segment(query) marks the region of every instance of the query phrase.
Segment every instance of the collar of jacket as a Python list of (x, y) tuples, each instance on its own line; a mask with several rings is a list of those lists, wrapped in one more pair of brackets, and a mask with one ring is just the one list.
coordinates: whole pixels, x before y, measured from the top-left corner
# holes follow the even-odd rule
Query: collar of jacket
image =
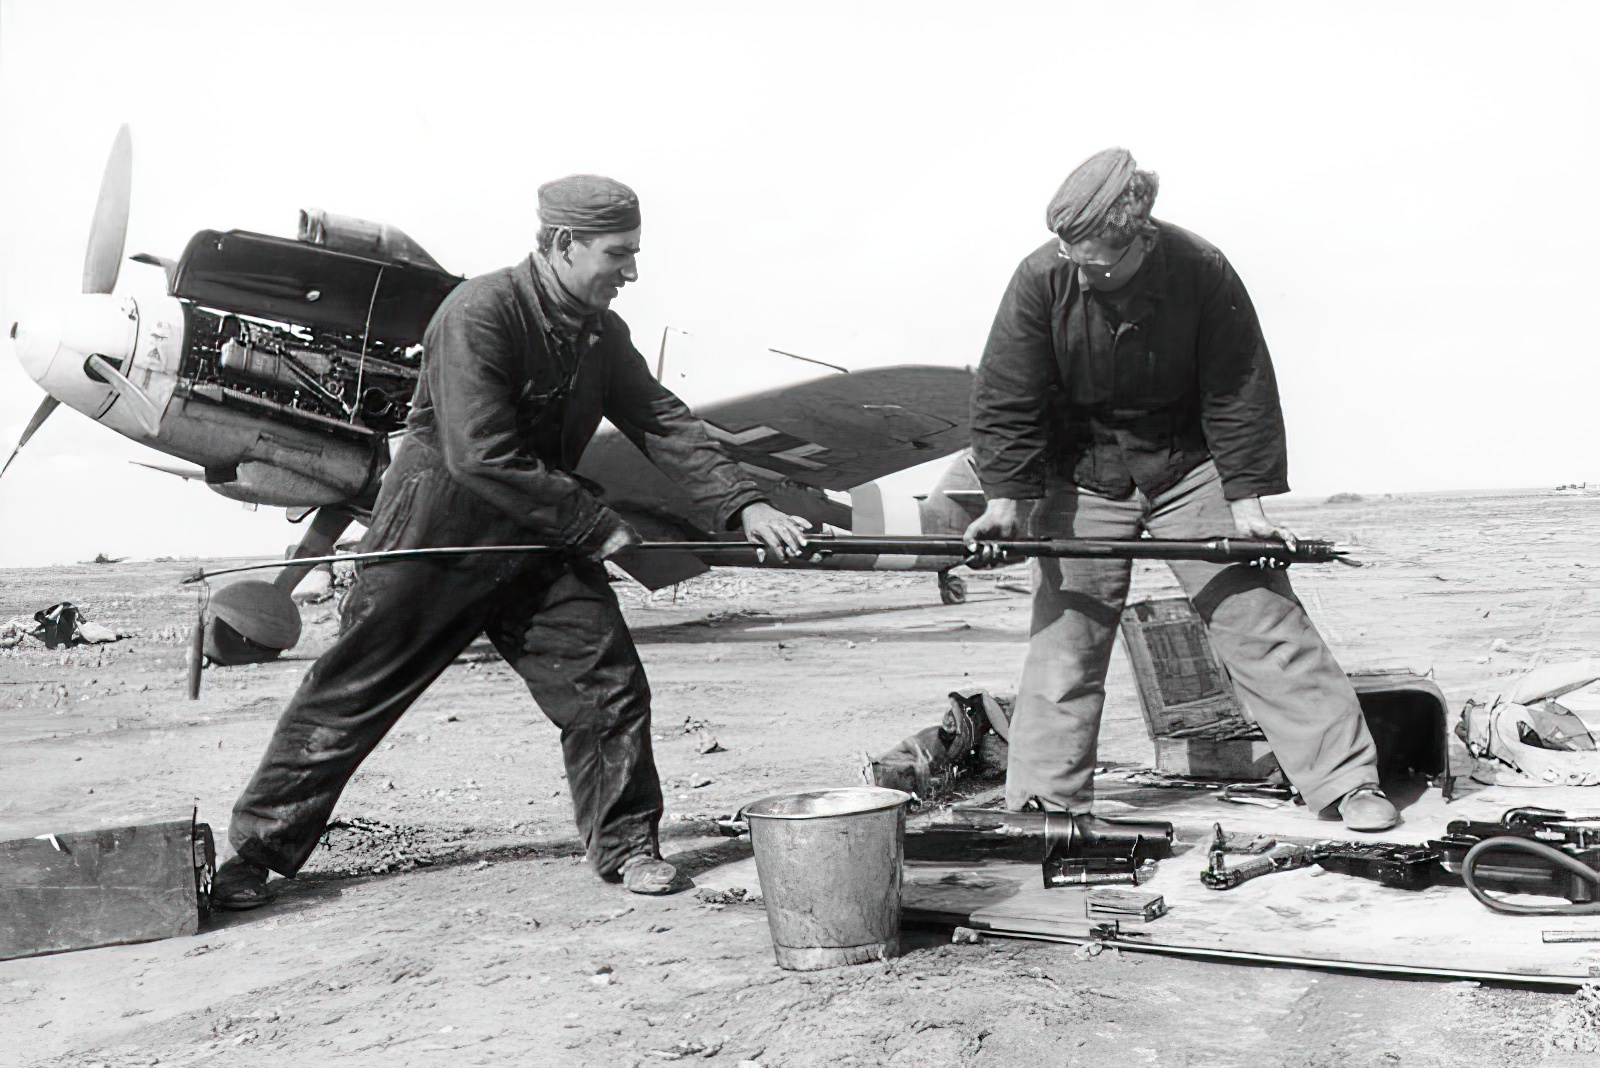
[(524, 266), (527, 280), (535, 297), (533, 304), (543, 330), (581, 348), (586, 347), (585, 342), (591, 342), (602, 334), (603, 311), (591, 309), (577, 301), (562, 285), (548, 261), (537, 253), (531, 253)]

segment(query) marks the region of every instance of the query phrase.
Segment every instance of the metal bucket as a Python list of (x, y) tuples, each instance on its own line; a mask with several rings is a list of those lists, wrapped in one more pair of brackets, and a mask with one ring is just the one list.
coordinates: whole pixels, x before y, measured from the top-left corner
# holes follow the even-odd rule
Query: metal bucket
[(868, 962), (898, 955), (905, 809), (910, 794), (870, 786), (775, 795), (755, 802), (745, 808), (777, 963), (786, 970), (807, 971)]

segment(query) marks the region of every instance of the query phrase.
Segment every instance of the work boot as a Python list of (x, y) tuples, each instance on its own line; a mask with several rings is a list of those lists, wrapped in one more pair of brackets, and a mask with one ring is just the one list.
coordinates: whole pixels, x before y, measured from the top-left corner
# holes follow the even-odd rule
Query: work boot
[(1338, 812), (1347, 829), (1359, 832), (1379, 832), (1393, 828), (1399, 821), (1399, 812), (1376, 784), (1365, 784), (1349, 792), (1337, 803)]
[(674, 866), (662, 859), (648, 854), (637, 854), (624, 862), (617, 872), (625, 889), (636, 894), (659, 895), (672, 892), (676, 887), (678, 877)]
[(270, 873), (268, 868), (236, 854), (219, 867), (213, 879), (210, 900), (213, 908), (234, 911), (254, 909), (267, 903), (272, 898), (267, 889), (267, 881)]

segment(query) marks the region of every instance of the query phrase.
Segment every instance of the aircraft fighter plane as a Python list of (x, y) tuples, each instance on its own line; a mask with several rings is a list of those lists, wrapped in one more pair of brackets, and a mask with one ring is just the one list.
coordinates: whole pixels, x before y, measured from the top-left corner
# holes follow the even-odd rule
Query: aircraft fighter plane
[[(285, 508), (293, 521), (310, 521), (293, 558), (329, 555), (348, 526), (369, 516), (395, 438), (404, 426), (421, 360), (421, 339), (434, 310), (462, 278), (446, 271), (413, 240), (395, 227), (304, 209), (295, 240), (244, 231), (201, 230), (176, 261), (143, 253), (130, 258), (165, 270), (166, 296), (152, 300), (116, 295), (130, 206), (132, 145), (125, 125), (112, 146), (92, 223), (79, 294), (58, 324), (21, 318), (9, 328), (18, 360), (47, 394), (22, 434), (5, 467), (61, 403), (127, 437), (191, 466), (144, 465), (199, 481), (230, 500)], [(865, 534), (958, 534), (982, 507), (982, 496), (965, 455), (957, 457), (933, 493), (917, 500), (886, 499), (875, 479), (966, 448), (971, 370), (931, 366), (903, 366), (840, 373), (697, 408), (697, 414), (780, 508), (823, 526)], [(603, 499), (650, 540), (705, 540), (711, 523), (626, 437), (607, 425), (588, 449), (577, 472), (604, 487)], [(238, 582), (212, 595), (206, 654), (222, 664), (269, 658), (297, 642), (301, 623), (290, 595), (311, 567), (286, 565), (273, 582)], [(823, 567), (934, 570), (946, 604), (965, 599), (953, 558), (843, 558), (824, 561)], [(617, 561), (652, 590), (705, 572), (710, 565), (695, 556), (655, 554)]]

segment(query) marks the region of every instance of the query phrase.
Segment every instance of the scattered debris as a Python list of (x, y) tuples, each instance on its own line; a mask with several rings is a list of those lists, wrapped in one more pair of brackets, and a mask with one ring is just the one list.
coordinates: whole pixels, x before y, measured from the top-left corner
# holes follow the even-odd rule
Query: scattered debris
[[(673, 1061), (692, 1056), (711, 1058), (719, 1054), (723, 1046), (723, 1040), (717, 1039), (710, 1043), (698, 1040), (682, 1040), (669, 1049), (647, 1051), (648, 1055), (659, 1059)], [(756, 1063), (741, 1060), (740, 1065)]]
[(702, 729), (695, 733), (695, 749), (701, 754), (706, 755), (727, 751), (709, 731)]
[(21, 644), (24, 638), (29, 636), (32, 626), (17, 617), (0, 624), (0, 649), (13, 648)]
[(61, 602), (34, 613), (35, 626), (30, 627), (22, 620), (13, 618), (0, 626), (0, 648), (16, 647), (25, 636), (43, 642), (47, 649), (116, 642), (130, 634), (90, 621), (73, 602)]
[(1589, 983), (1578, 989), (1564, 1004), (1562, 1013), (1555, 1022), (1549, 1037), (1549, 1044), (1557, 1050), (1587, 1053), (1600, 1052), (1600, 984)]
[(763, 902), (761, 897), (742, 887), (733, 887), (726, 890), (717, 890), (706, 887), (696, 888), (695, 897), (705, 905), (722, 906), (743, 903), (761, 905)]
[(396, 871), (408, 871), (420, 866), (428, 866), (441, 856), (458, 851), (462, 847), (442, 842), (446, 832), (432, 831), (359, 816), (334, 821), (329, 824), (310, 864), (315, 870), (356, 875), (383, 874)]

